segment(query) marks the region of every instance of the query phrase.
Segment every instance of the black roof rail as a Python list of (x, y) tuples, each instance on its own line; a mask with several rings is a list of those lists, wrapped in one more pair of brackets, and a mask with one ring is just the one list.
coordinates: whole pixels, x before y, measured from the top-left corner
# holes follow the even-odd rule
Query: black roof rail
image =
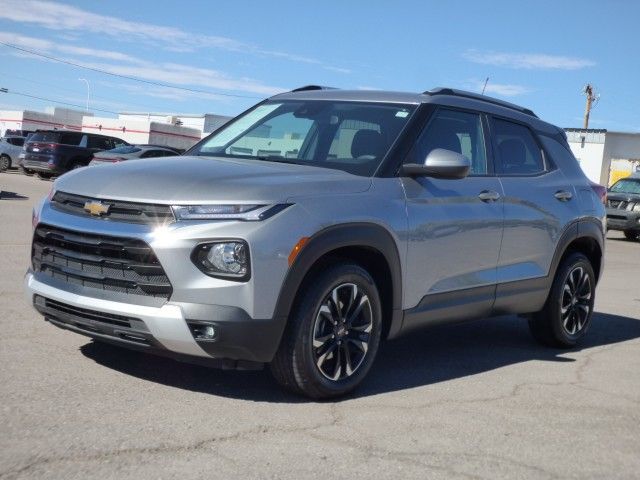
[(307, 85), (291, 90), (291, 92), (313, 91), (316, 90), (334, 90), (338, 88), (333, 87), (314, 85)]
[(478, 100), (508, 108), (533, 117), (538, 118), (536, 114), (532, 110), (504, 101), (476, 93), (456, 89), (439, 87), (423, 92), (423, 94), (432, 96), (439, 95), (448, 95)]

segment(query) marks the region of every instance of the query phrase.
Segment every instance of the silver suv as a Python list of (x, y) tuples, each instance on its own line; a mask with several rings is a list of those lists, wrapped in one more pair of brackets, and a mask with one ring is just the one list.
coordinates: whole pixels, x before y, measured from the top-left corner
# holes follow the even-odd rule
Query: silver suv
[(395, 338), (418, 327), (503, 314), (525, 315), (536, 340), (557, 347), (571, 347), (586, 334), (591, 321), (596, 283), (603, 267), (605, 209), (569, 149), (563, 130), (538, 119), (530, 110), (483, 96), (451, 89), (435, 89), (421, 94), (341, 90), (310, 86), (269, 98), (226, 124), (179, 158), (148, 159), (82, 169), (64, 175), (55, 182), (49, 196), (34, 210), (32, 264), (25, 279), (29, 302), (53, 325), (118, 345), (229, 368), (256, 368), (268, 363), (279, 384), (313, 398), (337, 397), (355, 388), (371, 370), (381, 340)]

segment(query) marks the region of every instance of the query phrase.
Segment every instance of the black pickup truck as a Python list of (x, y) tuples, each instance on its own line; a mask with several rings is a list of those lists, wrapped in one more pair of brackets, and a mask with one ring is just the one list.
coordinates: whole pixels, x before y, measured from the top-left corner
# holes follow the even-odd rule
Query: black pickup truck
[(36, 173), (41, 177), (47, 178), (65, 173), (70, 170), (88, 165), (96, 152), (108, 150), (124, 145), (129, 145), (124, 140), (114, 137), (89, 133), (60, 130), (43, 130), (34, 133), (25, 144), (24, 155), (21, 166), (25, 173), (29, 174)]
[(607, 228), (613, 230), (618, 230), (623, 231), (626, 238), (630, 240), (640, 240), (640, 174), (636, 174), (629, 177), (618, 180), (608, 191), (607, 198)]

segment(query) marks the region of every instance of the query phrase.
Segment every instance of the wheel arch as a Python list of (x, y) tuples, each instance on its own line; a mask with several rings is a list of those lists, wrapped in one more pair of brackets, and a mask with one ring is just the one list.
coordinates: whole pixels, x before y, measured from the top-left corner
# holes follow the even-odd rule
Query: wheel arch
[(596, 278), (596, 282), (600, 277), (602, 272), (604, 251), (604, 234), (600, 223), (595, 220), (580, 220), (571, 225), (562, 236), (555, 254), (550, 272), (550, 277), (552, 281), (561, 262), (566, 256), (574, 252), (578, 252), (584, 254), (591, 262)]
[(334, 262), (338, 259), (350, 259), (361, 265), (371, 274), (379, 289), (383, 310), (383, 335), (390, 338), (396, 335), (400, 329), (402, 321), (402, 275), (400, 258), (396, 242), (388, 230), (379, 225), (371, 223), (350, 223), (332, 226), (319, 231), (309, 239), (291, 265), (281, 288), (273, 317), (281, 320), (284, 328), (295, 303), (299, 291), (311, 277), (329, 263)]

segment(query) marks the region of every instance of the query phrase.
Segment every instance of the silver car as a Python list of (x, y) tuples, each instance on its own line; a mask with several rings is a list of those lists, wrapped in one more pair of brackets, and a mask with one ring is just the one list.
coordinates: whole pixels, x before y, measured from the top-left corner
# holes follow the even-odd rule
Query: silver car
[(94, 166), (102, 164), (116, 163), (124, 161), (145, 158), (153, 158), (171, 156), (177, 156), (181, 154), (179, 151), (172, 148), (158, 145), (146, 144), (140, 144), (136, 145), (125, 145), (117, 147), (113, 149), (100, 152), (94, 154), (93, 159), (89, 162), (89, 166)]
[(74, 171), (57, 179), (49, 196), (35, 209), (32, 263), (24, 281), (29, 301), (53, 325), (121, 346), (229, 368), (258, 368), (268, 363), (277, 381), (292, 391), (314, 398), (338, 397), (357, 387), (371, 369), (381, 340), (396, 338), (423, 326), (514, 313), (527, 318), (534, 338), (553, 347), (572, 347), (586, 334), (591, 322), (597, 281), (603, 268), (605, 208), (570, 151), (563, 130), (539, 119), (528, 109), (486, 97), (451, 89), (435, 89), (422, 94), (341, 90), (310, 86), (266, 99), (209, 136), (178, 159), (146, 159)]
[(25, 138), (20, 136), (8, 136), (0, 138), (0, 171), (4, 171), (10, 168), (18, 166), (19, 156), (22, 152)]

